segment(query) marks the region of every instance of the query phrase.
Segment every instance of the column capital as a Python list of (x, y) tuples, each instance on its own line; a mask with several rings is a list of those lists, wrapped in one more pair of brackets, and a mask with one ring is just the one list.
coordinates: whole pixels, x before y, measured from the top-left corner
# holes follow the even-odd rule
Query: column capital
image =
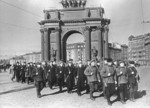
[(102, 25), (98, 26), (97, 25), (96, 30), (102, 30), (102, 26), (100, 26)]
[(61, 29), (58, 27), (57, 27), (55, 28), (55, 32), (57, 32)]
[(44, 32), (47, 32), (48, 30), (48, 28), (44, 28)]
[(43, 33), (44, 31), (44, 29), (40, 29), (40, 32)]
[(53, 33), (61, 31), (60, 30), (60, 28), (58, 27), (54, 28), (52, 31)]
[(87, 25), (84, 29), (84, 31), (89, 31), (90, 29), (89, 25), (88, 27)]

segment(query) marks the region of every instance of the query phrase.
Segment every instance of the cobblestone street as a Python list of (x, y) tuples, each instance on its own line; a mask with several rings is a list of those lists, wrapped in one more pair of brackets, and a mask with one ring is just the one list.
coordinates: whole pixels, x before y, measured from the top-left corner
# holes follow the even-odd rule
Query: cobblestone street
[[(84, 95), (85, 91), (81, 92), (84, 94), (80, 97), (75, 93), (71, 94), (66, 93), (65, 88), (63, 93), (58, 93), (58, 89), (56, 88), (53, 89), (55, 90), (50, 90), (48, 87), (43, 89), (42, 94), (43, 95), (42, 98), (37, 98), (36, 96), (35, 87), (32, 85), (34, 84), (30, 85), (18, 83), (14, 82), (16, 81), (12, 81), (11, 82), (10, 77), (8, 72), (4, 72), (0, 73), (0, 108), (46, 108), (108, 108), (111, 106), (108, 106), (106, 101), (103, 97), (99, 97), (100, 93), (94, 93), (94, 96), (97, 97), (95, 101), (91, 101), (89, 98), (89, 95), (85, 94)], [(118, 101), (113, 103), (112, 108), (149, 108), (150, 106), (150, 94), (149, 96), (150, 88), (150, 74), (149, 72), (150, 68), (147, 68), (143, 67), (139, 69), (141, 77), (141, 81), (139, 84), (139, 91), (136, 96), (137, 99), (136, 102), (133, 102), (127, 101), (125, 105), (123, 105), (119, 102)], [(117, 97), (112, 97), (111, 100), (113, 100)]]

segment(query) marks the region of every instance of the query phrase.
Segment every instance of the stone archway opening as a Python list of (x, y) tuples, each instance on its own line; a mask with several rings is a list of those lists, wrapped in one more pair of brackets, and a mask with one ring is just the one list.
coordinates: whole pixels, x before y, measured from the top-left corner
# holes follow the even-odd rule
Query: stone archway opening
[(65, 59), (64, 58), (65, 62), (66, 62), (70, 60), (71, 60), (75, 63), (76, 63), (80, 60), (85, 61), (85, 39), (84, 37), (80, 32), (76, 31), (71, 31), (65, 35), (64, 40), (64, 44), (63, 48), (64, 46), (64, 51), (63, 51)]

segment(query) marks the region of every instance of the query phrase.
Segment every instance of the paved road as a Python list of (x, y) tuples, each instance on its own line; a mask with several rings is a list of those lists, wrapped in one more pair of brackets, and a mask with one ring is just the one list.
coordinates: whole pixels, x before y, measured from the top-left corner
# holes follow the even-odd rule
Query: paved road
[[(111, 107), (107, 105), (107, 104), (106, 100), (102, 97), (99, 97), (100, 93), (94, 93), (94, 97), (95, 95), (97, 97), (95, 101), (91, 101), (89, 98), (89, 95), (85, 94), (80, 97), (78, 97), (76, 93), (70, 94), (65, 93), (67, 92), (61, 93), (57, 93), (58, 89), (50, 90), (49, 88), (45, 88), (42, 92), (42, 95), (45, 95), (41, 98), (37, 98), (36, 95), (35, 89), (33, 85), (30, 85), (13, 82), (10, 79), (8, 72), (2, 73), (0, 73), (0, 108), (150, 108), (150, 71), (149, 73), (150, 68), (144, 67), (140, 68), (139, 69), (141, 77), (141, 81), (139, 84), (139, 91), (136, 96), (137, 98), (136, 102), (134, 102), (126, 101), (128, 102), (124, 105), (123, 105), (119, 102), (115, 102)], [(117, 97), (112, 97), (111, 100), (113, 100)]]

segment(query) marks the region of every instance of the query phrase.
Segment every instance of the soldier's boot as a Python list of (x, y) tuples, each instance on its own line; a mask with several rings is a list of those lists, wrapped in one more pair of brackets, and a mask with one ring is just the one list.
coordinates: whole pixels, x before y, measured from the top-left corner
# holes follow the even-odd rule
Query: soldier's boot
[(106, 89), (104, 85), (102, 89), (103, 89), (103, 95), (105, 99), (107, 99), (106, 94)]
[(95, 99), (93, 96), (93, 92), (91, 90), (90, 93), (90, 99), (94, 101)]
[(106, 96), (107, 102), (109, 106), (112, 106), (112, 104), (110, 100), (110, 98), (107, 94)]
[(122, 92), (120, 92), (120, 100), (122, 104), (126, 104), (124, 100), (124, 97)]
[(130, 92), (130, 101), (135, 102), (134, 96), (134, 92)]
[(108, 99), (107, 97), (107, 102), (109, 106), (112, 106), (112, 104), (109, 97)]
[(89, 94), (90, 93), (89, 86), (90, 85), (86, 84), (86, 94)]
[(77, 92), (78, 96), (81, 96), (81, 93), (78, 89)]
[(62, 92), (62, 86), (59, 86), (59, 92)]
[(41, 98), (41, 94), (39, 89), (37, 88), (36, 90), (37, 94), (37, 98)]

